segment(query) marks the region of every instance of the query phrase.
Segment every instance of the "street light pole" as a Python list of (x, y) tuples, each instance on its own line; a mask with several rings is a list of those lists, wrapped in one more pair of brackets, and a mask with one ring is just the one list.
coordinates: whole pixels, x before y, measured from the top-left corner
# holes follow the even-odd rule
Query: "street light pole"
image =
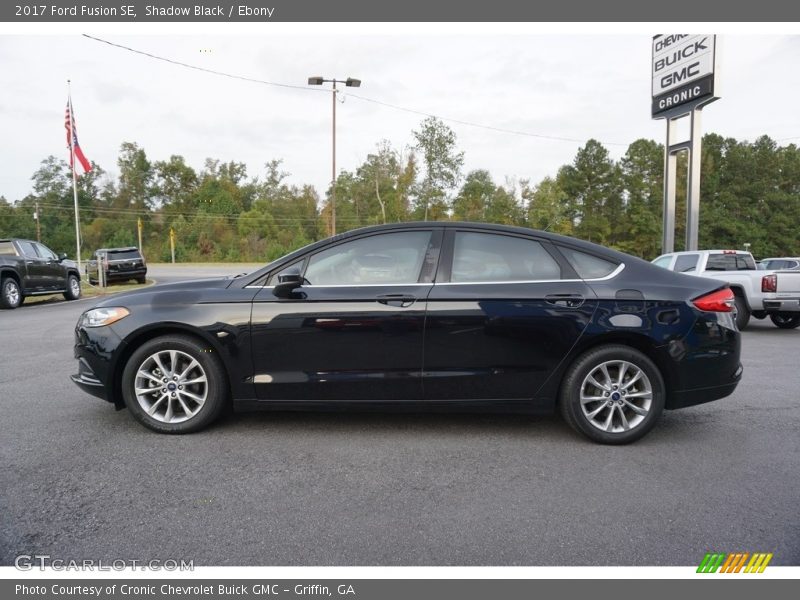
[(336, 96), (337, 92), (336, 85), (336, 81), (334, 78), (332, 84), (332, 185), (331, 208), (331, 223), (332, 235), (336, 235)]
[(331, 213), (331, 234), (336, 235), (336, 115), (337, 83), (343, 83), (348, 87), (360, 87), (361, 80), (348, 77), (346, 80), (326, 79), (320, 76), (308, 77), (308, 85), (321, 85), (326, 82), (332, 83), (332, 174)]

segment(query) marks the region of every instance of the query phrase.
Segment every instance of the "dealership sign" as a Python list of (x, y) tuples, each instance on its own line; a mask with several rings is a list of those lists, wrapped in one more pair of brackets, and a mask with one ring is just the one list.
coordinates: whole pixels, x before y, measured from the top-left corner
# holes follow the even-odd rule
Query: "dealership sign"
[(652, 43), (652, 116), (657, 117), (662, 114), (685, 105), (697, 105), (703, 100), (709, 100), (714, 97), (716, 52), (716, 36), (711, 34), (665, 34), (654, 36)]

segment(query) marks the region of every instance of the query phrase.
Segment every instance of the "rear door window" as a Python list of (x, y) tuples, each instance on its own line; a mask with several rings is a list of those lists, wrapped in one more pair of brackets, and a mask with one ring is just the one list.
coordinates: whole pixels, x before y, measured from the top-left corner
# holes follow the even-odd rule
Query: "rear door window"
[(19, 247), (25, 257), (30, 258), (40, 258), (40, 257), (36, 250), (35, 246), (32, 242), (24, 241), (17, 241)]
[(505, 235), (467, 232), (456, 232), (451, 278), (451, 282), (457, 283), (478, 282), (501, 282), (551, 280), (561, 279), (561, 268), (556, 261), (538, 241)]
[(14, 247), (12, 242), (0, 242), (0, 255), (10, 255), (12, 256), (16, 255), (16, 251)]

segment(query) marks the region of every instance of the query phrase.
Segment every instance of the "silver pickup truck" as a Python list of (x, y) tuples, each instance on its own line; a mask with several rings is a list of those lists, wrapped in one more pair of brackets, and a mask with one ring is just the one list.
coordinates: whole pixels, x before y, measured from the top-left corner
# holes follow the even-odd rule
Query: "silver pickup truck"
[(758, 270), (755, 261), (749, 252), (733, 250), (707, 250), (676, 252), (662, 255), (652, 261), (656, 265), (678, 272), (725, 281), (735, 294), (736, 323), (740, 330), (746, 327), (751, 317), (763, 319), (768, 316), (777, 327), (788, 329), (800, 327), (800, 271), (772, 271)]

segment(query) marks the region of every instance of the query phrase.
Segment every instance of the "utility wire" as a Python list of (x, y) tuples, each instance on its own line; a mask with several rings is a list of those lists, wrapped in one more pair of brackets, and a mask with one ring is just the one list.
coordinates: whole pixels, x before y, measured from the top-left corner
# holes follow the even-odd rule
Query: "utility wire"
[[(449, 117), (444, 117), (430, 113), (400, 106), (366, 97), (349, 92), (345, 92), (343, 95), (367, 102), (401, 111), (428, 117), (432, 117), (466, 126), (490, 130), (492, 131), (516, 135), (550, 140), (580, 143), (584, 143), (589, 140), (583, 139), (534, 133), (482, 124), (471, 122)], [(627, 146), (627, 144), (619, 142), (602, 142), (607, 145)]]
[[(431, 117), (465, 126), (514, 135), (556, 141), (579, 143), (585, 143), (588, 139), (583, 139), (541, 134), (487, 125), (439, 115), (378, 100), (349, 92), (341, 94), (355, 99), (396, 110), (427, 117)], [(150, 58), (186, 68), (233, 79), (272, 86), (307, 91), (328, 92), (328, 90), (297, 85), (274, 82), (214, 70), (174, 60), (86, 34), (82, 34), (85, 38)], [(627, 146), (627, 144), (619, 142), (602, 142), (607, 145), (620, 146)]]
[(190, 64), (163, 57), (150, 53), (112, 42), (86, 34), (81, 34), (86, 38), (153, 59), (169, 63), (178, 66), (224, 77), (255, 83), (284, 88), (295, 89), (306, 91), (323, 92), (328, 92), (326, 90), (304, 86), (289, 84), (275, 82), (227, 73)]

